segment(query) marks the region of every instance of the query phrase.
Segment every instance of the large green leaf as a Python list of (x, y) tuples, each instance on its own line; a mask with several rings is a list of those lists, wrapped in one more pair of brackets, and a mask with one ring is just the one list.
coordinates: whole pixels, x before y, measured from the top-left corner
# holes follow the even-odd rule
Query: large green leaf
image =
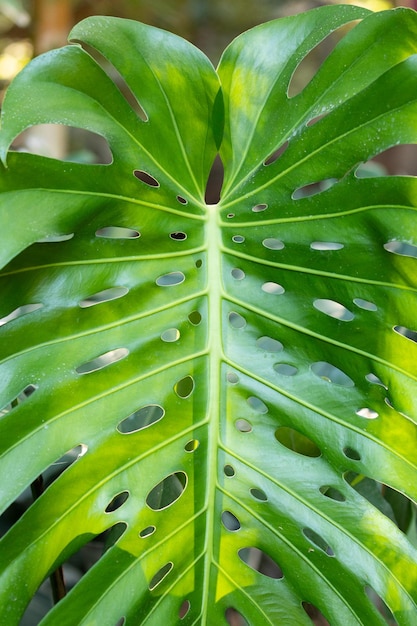
[[(4, 166), (1, 172), (1, 287), (0, 438), (1, 504), (4, 511), (39, 475), (54, 471), (62, 457), (76, 459), (36, 500), (0, 541), (0, 623), (17, 624), (42, 580), (88, 541), (113, 527), (105, 554), (43, 620), (41, 624), (164, 624), (223, 624), (240, 614), (250, 625), (308, 624), (311, 603), (334, 625), (386, 623), (378, 608), (384, 601), (401, 626), (417, 622), (417, 552), (397, 525), (385, 492), (399, 492), (400, 508), (417, 499), (416, 433), (416, 179), (408, 177), (359, 178), (357, 166), (393, 145), (417, 141), (417, 15), (406, 9), (373, 14), (359, 8), (335, 6), (264, 24), (238, 37), (226, 50), (216, 71), (202, 53), (174, 35), (134, 22), (105, 17), (85, 19), (70, 34), (74, 44), (36, 59), (16, 78), (5, 99), (0, 144)], [(109, 166), (63, 162), (8, 150), (14, 138), (27, 127), (43, 123), (63, 124), (95, 132), (107, 140), (114, 158)], [(344, 36), (306, 88), (290, 98), (287, 89), (300, 62), (322, 39), (342, 26)], [(205, 204), (206, 181), (218, 149), (226, 171), (220, 203)]]

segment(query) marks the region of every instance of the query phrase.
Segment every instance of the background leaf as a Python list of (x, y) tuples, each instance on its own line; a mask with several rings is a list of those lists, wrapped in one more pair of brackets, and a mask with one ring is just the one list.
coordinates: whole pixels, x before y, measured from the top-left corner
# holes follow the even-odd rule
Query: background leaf
[[(416, 141), (416, 15), (408, 9), (374, 14), (352, 7), (328, 7), (266, 24), (240, 35), (224, 52), (217, 73), (203, 54), (176, 36), (131, 21), (96, 17), (80, 23), (70, 35), (74, 44), (36, 59), (17, 78), (6, 96), (0, 142), (3, 161), (14, 138), (28, 126), (49, 122), (86, 129), (105, 137), (113, 156), (110, 165), (77, 164), (10, 152), (1, 176), (1, 221), (5, 234), (2, 250), (0, 463), (2, 475), (14, 477), (0, 486), (3, 511), (41, 474), (56, 476), (57, 463), (67, 466), (1, 540), (0, 604), (8, 624), (17, 623), (43, 579), (91, 540), (106, 533), (106, 549), (100, 558), (41, 624), (140, 623), (222, 624), (242, 616), (249, 624), (308, 624), (314, 606), (333, 624), (385, 624), (375, 605), (386, 605), (400, 625), (416, 623), (416, 550), (406, 538), (402, 511), (416, 499), (415, 195), (416, 179), (401, 177), (357, 178), (357, 166), (396, 143)], [(291, 79), (304, 56), (330, 33), (343, 26), (346, 34), (308, 86), (289, 98)], [(205, 204), (206, 182), (219, 145), (225, 171), (221, 201), (215, 206)], [(401, 506), (385, 496), (387, 488), (403, 498)]]

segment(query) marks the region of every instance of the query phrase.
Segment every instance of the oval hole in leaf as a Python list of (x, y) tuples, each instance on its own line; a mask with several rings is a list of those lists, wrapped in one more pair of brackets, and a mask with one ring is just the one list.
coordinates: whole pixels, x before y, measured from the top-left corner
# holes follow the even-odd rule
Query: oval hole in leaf
[(247, 399), (247, 402), (251, 409), (252, 409), (256, 412), (262, 414), (264, 414), (268, 412), (268, 408), (264, 402), (260, 399), (254, 396), (252, 396)]
[(242, 614), (233, 607), (228, 607), (225, 612), (225, 616), (227, 623), (231, 626), (250, 626), (248, 621), (244, 618)]
[(191, 396), (194, 390), (195, 385), (194, 380), (191, 376), (186, 376), (176, 383), (174, 387), (175, 392), (180, 398), (185, 399)]
[(180, 620), (184, 619), (187, 615), (189, 612), (191, 608), (191, 604), (189, 600), (184, 600), (179, 609), (178, 616)]
[(337, 489), (331, 486), (326, 485), (321, 487), (320, 488), (320, 492), (325, 496), (330, 499), (340, 502), (342, 502), (346, 501), (346, 497)]
[(55, 234), (48, 235), (41, 239), (37, 240), (36, 244), (37, 243), (59, 243), (71, 240), (74, 236), (74, 233), (70, 233), (68, 234), (59, 234), (53, 235)]
[(280, 250), (284, 249), (285, 245), (282, 241), (275, 238), (267, 238), (262, 241), (262, 245), (266, 248), (272, 250)]
[(138, 238), (141, 236), (139, 231), (130, 228), (114, 226), (109, 226), (98, 229), (95, 233), (96, 236), (100, 238), (121, 239), (133, 239)]
[(398, 626), (398, 623), (395, 619), (391, 611), (388, 606), (383, 599), (370, 585), (366, 585), (364, 588), (366, 595), (370, 600), (374, 606), (376, 606), (379, 612), (382, 613), (384, 619), (389, 626)]
[(197, 261), (196, 259), (195, 266), (198, 270), (199, 269), (202, 267), (203, 263), (204, 262), (200, 259), (198, 259)]
[(349, 388), (354, 386), (354, 381), (338, 368), (326, 362), (320, 361), (321, 362), (316, 362), (311, 365), (311, 369), (314, 374), (319, 378), (327, 382), (335, 384)]
[(366, 419), (375, 419), (380, 415), (375, 410), (371, 409), (368, 407), (364, 407), (362, 408), (357, 410), (356, 413), (357, 415)]
[(156, 527), (154, 525), (150, 525), (148, 526), (138, 533), (138, 536), (141, 538), (145, 538), (150, 536), (156, 531)]
[(234, 268), (231, 272), (232, 277), (236, 280), (243, 280), (245, 277), (245, 272), (242, 270), (238, 268)]
[(317, 299), (313, 301), (313, 306), (318, 310), (326, 315), (339, 320), (348, 322), (354, 319), (354, 314), (341, 304), (335, 301), (328, 299)]
[(48, 486), (80, 458), (86, 454), (88, 450), (88, 446), (84, 444), (79, 444), (68, 451), (53, 463), (45, 470), (42, 473), (45, 488)]
[(234, 514), (227, 510), (223, 511), (221, 516), (222, 522), (225, 528), (231, 532), (239, 530), (241, 527), (241, 525), (238, 519)]
[(149, 590), (152, 591), (159, 585), (162, 583), (162, 582), (173, 568), (173, 562), (169, 562), (166, 564), (154, 575), (149, 584)]
[(248, 420), (242, 418), (235, 421), (235, 426), (238, 431), (244, 433), (248, 433), (252, 431), (252, 426)]
[(202, 319), (202, 316), (200, 312), (196, 310), (194, 311), (192, 311), (188, 316), (188, 318), (191, 324), (195, 326), (197, 326), (201, 323)]
[(133, 413), (119, 423), (117, 429), (120, 433), (125, 434), (133, 433), (148, 427), (162, 419), (165, 415), (165, 411), (161, 406), (154, 404), (143, 406), (143, 407)]
[(187, 205), (188, 204), (188, 200), (183, 197), (179, 195), (177, 195), (176, 200), (183, 205)]
[(258, 488), (250, 488), (250, 493), (253, 497), (255, 499), (259, 501), (264, 502), (268, 500), (268, 498), (266, 494), (262, 489)]
[(180, 332), (178, 329), (174, 328), (169, 328), (171, 329), (167, 329), (161, 334), (161, 338), (163, 342), (169, 343), (173, 343), (179, 340), (180, 336)]
[(257, 339), (256, 343), (257, 347), (267, 352), (274, 353), (278, 352), (283, 350), (283, 344), (279, 341), (272, 338), (268, 336), (264, 336)]
[(264, 283), (261, 288), (265, 293), (273, 295), (281, 295), (286, 292), (285, 291), (284, 287), (277, 283), (268, 281)]
[(161, 510), (170, 506), (180, 498), (186, 488), (187, 482), (187, 476), (185, 472), (180, 471), (171, 474), (167, 476), (154, 487), (152, 489), (148, 494), (146, 500), (147, 505), (153, 510)]
[(238, 552), (239, 559), (254, 570), (270, 578), (277, 579), (283, 578), (283, 572), (279, 566), (268, 554), (256, 547), (250, 547), (246, 548), (241, 548)]
[(340, 39), (346, 33), (346, 25), (336, 29), (325, 37), (312, 48), (306, 50), (305, 54), (300, 60), (293, 72), (288, 85), (287, 92), (288, 97), (292, 98), (301, 93), (314, 77), (317, 71), (324, 61), (331, 53)]
[(184, 232), (180, 231), (176, 231), (171, 233), (170, 234), (169, 236), (172, 240), (177, 241), (184, 241), (186, 238), (187, 240), (187, 234)]
[(273, 367), (274, 369), (278, 374), (290, 377), (296, 375), (298, 372), (298, 368), (292, 365), (283, 363), (276, 363)]
[(328, 190), (339, 181), (335, 178), (328, 178), (320, 181), (307, 184), (300, 187), (294, 190), (291, 196), (292, 200), (296, 200), (304, 198), (311, 197)]
[(0, 319), (0, 327), (16, 319), (33, 312), (42, 308), (43, 308), (44, 304), (39, 303), (33, 304), (23, 305), (14, 309), (11, 313), (4, 317)]
[(232, 237), (232, 241), (235, 243), (241, 244), (242, 243), (245, 241), (245, 237), (241, 235), (235, 235)]
[(393, 329), (396, 333), (414, 342), (417, 342), (417, 332), (413, 330), (407, 328), (403, 326), (394, 326)]
[(120, 508), (127, 500), (129, 497), (129, 492), (125, 490), (115, 495), (111, 500), (107, 506), (106, 505), (105, 512), (108, 513), (113, 512)]
[(347, 446), (343, 450), (344, 455), (348, 458), (352, 460), (359, 461), (361, 460), (361, 456), (359, 452), (351, 447)]
[(225, 216), (229, 219), (231, 219), (235, 217), (235, 214), (233, 213), (229, 213)]
[(25, 386), (19, 394), (13, 398), (3, 406), (0, 410), (0, 416), (8, 413), (15, 408), (25, 401), (38, 389), (37, 385), (30, 384)]
[(131, 108), (141, 121), (147, 122), (149, 118), (136, 96), (128, 84), (125, 78), (109, 60), (96, 49), (82, 41), (71, 40), (72, 43), (79, 43), (83, 49), (85, 49), (93, 58), (110, 79)]
[(317, 607), (309, 602), (302, 602), (302, 607), (313, 623), (322, 626), (331, 626), (329, 622), (319, 610)]
[(123, 625), (127, 622), (126, 621), (125, 617), (121, 617), (116, 623), (115, 626), (125, 626)]
[(228, 372), (227, 375), (227, 380), (229, 383), (234, 385), (238, 383), (239, 382), (239, 378), (237, 374), (234, 372)]
[(258, 204), (252, 207), (252, 212), (257, 213), (265, 211), (268, 207), (268, 204), (261, 203), (263, 204)]
[(325, 540), (320, 535), (310, 528), (304, 528), (302, 532), (309, 541), (320, 549), (329, 556), (334, 556), (334, 552)]
[(172, 286), (180, 284), (185, 281), (185, 275), (181, 272), (171, 272), (164, 275), (160, 276), (156, 279), (156, 284), (159, 286)]
[(366, 380), (372, 384), (379, 385), (383, 387), (384, 389), (388, 389), (388, 387), (382, 382), (380, 378), (379, 378), (375, 375), (376, 374), (370, 373), (365, 376)]
[(86, 308), (94, 306), (99, 304), (117, 299), (122, 297), (126, 295), (130, 290), (126, 287), (113, 287), (96, 293), (79, 302), (79, 306), (82, 308)]
[(129, 350), (125, 348), (119, 348), (105, 353), (99, 356), (94, 359), (84, 363), (76, 368), (76, 372), (81, 375), (87, 374), (96, 371), (100, 370), (121, 360), (127, 357), (129, 353)]
[(288, 148), (289, 142), (287, 139), (283, 144), (270, 155), (264, 162), (264, 166), (268, 166), (275, 162), (286, 150)]
[[(101, 165), (110, 165), (113, 161), (112, 152), (106, 139), (100, 134), (78, 127), (55, 123), (33, 124), (29, 133), (25, 132), (20, 134), (15, 141), (23, 145), (26, 151), (40, 156), (44, 156), (65, 162)], [(67, 145), (64, 154), (60, 147), (62, 144)]]
[(364, 310), (371, 311), (377, 311), (378, 307), (373, 303), (369, 301), (359, 298), (355, 298), (353, 301), (355, 305)]
[(161, 186), (160, 185), (157, 179), (147, 172), (143, 170), (134, 170), (133, 173), (136, 178), (148, 186), (155, 188), (159, 188)]
[(184, 447), (184, 450), (187, 452), (194, 452), (199, 446), (199, 441), (196, 439), (190, 439), (192, 440), (188, 441)]
[(280, 443), (290, 450), (299, 454), (310, 457), (317, 457), (321, 456), (321, 451), (315, 443), (303, 434), (287, 426), (281, 426), (275, 432), (275, 437), (279, 443)]
[(391, 241), (384, 244), (384, 248), (389, 252), (402, 256), (405, 256), (417, 258), (417, 246), (406, 242), (396, 241)]
[(332, 251), (339, 250), (344, 248), (344, 244), (333, 242), (332, 242), (315, 241), (310, 244), (310, 248), (314, 250), (323, 251)]
[(235, 329), (243, 329), (246, 325), (246, 321), (244, 317), (238, 313), (233, 311), (229, 313), (228, 318), (230, 326)]
[(235, 471), (233, 467), (229, 464), (226, 464), (224, 467), (224, 474), (228, 477), (232, 477), (235, 475)]

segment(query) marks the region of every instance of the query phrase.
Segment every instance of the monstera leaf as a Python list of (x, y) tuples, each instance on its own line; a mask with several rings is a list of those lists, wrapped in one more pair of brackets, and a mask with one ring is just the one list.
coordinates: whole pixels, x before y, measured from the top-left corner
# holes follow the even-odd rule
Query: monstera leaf
[[(16, 78), (5, 99), (1, 135), (1, 350), (1, 510), (5, 510), (32, 484), (36, 499), (0, 541), (1, 624), (17, 625), (41, 582), (96, 536), (107, 538), (101, 557), (42, 620), (42, 625), (143, 624), (310, 624), (315, 608), (333, 625), (382, 624), (393, 616), (399, 625), (417, 624), (417, 553), (406, 533), (417, 497), (416, 364), (416, 180), (411, 177), (360, 177), (359, 165), (396, 144), (417, 141), (417, 15), (406, 8), (374, 14), (355, 7), (332, 6), (261, 25), (235, 39), (224, 53), (217, 71), (200, 51), (176, 36), (138, 23), (107, 17), (88, 18), (70, 34), (71, 45), (36, 59)], [(9, 151), (10, 144), (24, 129), (45, 122), (88, 130), (107, 140), (112, 163), (87, 165)], [(334, 31), (343, 36), (313, 78), (297, 90), (296, 81), (302, 60)], [(217, 153), (225, 166), (220, 202), (205, 203), (207, 180)], [(394, 520), (398, 510), (409, 511), (399, 529)]]

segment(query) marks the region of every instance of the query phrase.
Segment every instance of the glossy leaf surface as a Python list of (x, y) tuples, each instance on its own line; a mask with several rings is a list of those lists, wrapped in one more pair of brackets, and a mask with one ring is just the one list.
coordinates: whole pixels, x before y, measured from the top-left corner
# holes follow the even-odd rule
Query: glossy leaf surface
[[(386, 623), (377, 607), (384, 602), (401, 626), (417, 623), (417, 552), (394, 521), (392, 492), (417, 501), (416, 442), (416, 179), (407, 177), (358, 178), (357, 166), (392, 146), (417, 140), (417, 14), (404, 9), (375, 14), (339, 5), (268, 23), (242, 34), (226, 50), (216, 71), (200, 51), (173, 35), (132, 21), (91, 17), (74, 28), (70, 40), (78, 43), (35, 59), (17, 78), (5, 98), (0, 144), (4, 165), (1, 172), (0, 441), (1, 499), (3, 511), (40, 475), (53, 470), (68, 451), (72, 461), (1, 540), (0, 603), (6, 624), (17, 624), (42, 580), (82, 546), (109, 529), (107, 551), (44, 619), (41, 624), (171, 624), (225, 624), (241, 615), (249, 625), (310, 624), (307, 607), (314, 606), (334, 625)], [(85, 129), (105, 138), (113, 155), (110, 165), (86, 165), (9, 152), (11, 142), (28, 126), (50, 122)], [(294, 95), (290, 88), (301, 60), (330, 33), (342, 28), (343, 38), (310, 82)], [(205, 204), (206, 183), (218, 149), (226, 171), (219, 204)]]

